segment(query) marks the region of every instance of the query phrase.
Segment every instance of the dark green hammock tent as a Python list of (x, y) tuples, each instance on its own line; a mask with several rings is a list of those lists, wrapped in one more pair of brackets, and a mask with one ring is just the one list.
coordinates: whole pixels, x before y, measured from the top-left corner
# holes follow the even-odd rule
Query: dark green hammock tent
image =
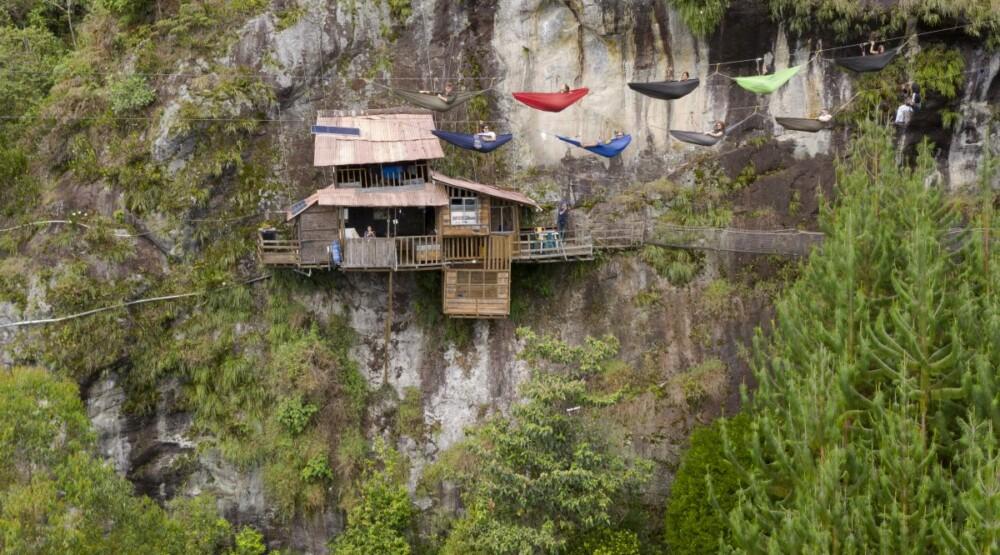
[(429, 110), (440, 112), (446, 112), (452, 109), (474, 97), (484, 92), (486, 90), (458, 92), (453, 93), (450, 102), (443, 100), (435, 93), (428, 94), (404, 89), (389, 88), (394, 94), (404, 99), (410, 103)]
[(746, 77), (736, 77), (732, 78), (735, 82), (743, 88), (751, 92), (758, 94), (771, 94), (783, 85), (803, 68), (805, 64), (792, 67), (778, 71), (772, 74)]

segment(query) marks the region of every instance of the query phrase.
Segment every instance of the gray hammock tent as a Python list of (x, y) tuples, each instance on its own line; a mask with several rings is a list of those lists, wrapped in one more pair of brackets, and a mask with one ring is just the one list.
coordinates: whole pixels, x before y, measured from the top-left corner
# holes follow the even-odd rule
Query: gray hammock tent
[(832, 59), (835, 63), (850, 70), (861, 73), (878, 71), (886, 67), (894, 58), (898, 53), (902, 47), (898, 46), (887, 50), (883, 53), (866, 55), (837, 58)]
[(696, 78), (694, 79), (652, 82), (632, 82), (628, 83), (629, 88), (644, 95), (657, 99), (668, 100), (677, 99), (687, 95), (700, 85), (700, 80)]
[(788, 117), (775, 117), (775, 121), (783, 127), (790, 130), (814, 133), (826, 129), (832, 128), (832, 121), (824, 122), (817, 119), (810, 118)]
[(670, 134), (675, 138), (683, 142), (699, 146), (704, 146), (709, 147), (713, 146), (755, 116), (760, 115), (756, 110), (742, 120), (725, 128), (723, 135), (719, 136), (714, 136), (706, 133), (678, 130), (669, 130)]
[(430, 110), (440, 112), (447, 112), (474, 97), (487, 91), (486, 90), (454, 92), (452, 102), (447, 102), (438, 97), (436, 93), (427, 94), (409, 90), (387, 87), (394, 94), (412, 104)]
[[(776, 116), (775, 121), (784, 128), (790, 130), (814, 133), (827, 129), (831, 129), (834, 125), (833, 120), (824, 122), (814, 118)], [(860, 91), (838, 107), (830, 112), (830, 116), (835, 116), (855, 100), (861, 93)]]

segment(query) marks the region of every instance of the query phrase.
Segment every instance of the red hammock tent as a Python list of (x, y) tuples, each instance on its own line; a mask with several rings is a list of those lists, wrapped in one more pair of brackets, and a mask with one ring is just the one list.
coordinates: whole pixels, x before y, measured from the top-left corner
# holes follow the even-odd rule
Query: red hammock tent
[(577, 101), (589, 93), (589, 88), (580, 88), (572, 90), (567, 93), (560, 92), (554, 93), (518, 92), (512, 93), (514, 98), (519, 101), (528, 106), (539, 110), (551, 112), (559, 112)]

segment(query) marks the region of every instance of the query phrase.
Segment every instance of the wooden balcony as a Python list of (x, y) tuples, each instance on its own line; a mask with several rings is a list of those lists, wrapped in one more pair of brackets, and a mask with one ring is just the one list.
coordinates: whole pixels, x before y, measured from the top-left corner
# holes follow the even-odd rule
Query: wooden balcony
[(513, 261), (554, 262), (574, 260), (588, 260), (593, 259), (594, 249), (593, 240), (588, 233), (576, 231), (565, 231), (561, 233), (553, 229), (523, 231), (519, 233), (513, 249), (512, 257)]
[(441, 245), (437, 236), (412, 236), (388, 238), (351, 238), (343, 241), (343, 255), (341, 267), (346, 270), (392, 270), (434, 268), (443, 266), (443, 262)]
[(636, 226), (598, 227), (591, 230), (571, 230), (560, 232), (555, 229), (529, 230), (521, 230), (513, 246), (512, 260), (520, 262), (554, 262), (593, 259), (595, 250), (610, 250), (632, 248), (642, 244), (642, 228)]
[(258, 237), (258, 253), (261, 263), (266, 266), (285, 267), (298, 267), (300, 264), (300, 244), (298, 240), (275, 239), (265, 239)]

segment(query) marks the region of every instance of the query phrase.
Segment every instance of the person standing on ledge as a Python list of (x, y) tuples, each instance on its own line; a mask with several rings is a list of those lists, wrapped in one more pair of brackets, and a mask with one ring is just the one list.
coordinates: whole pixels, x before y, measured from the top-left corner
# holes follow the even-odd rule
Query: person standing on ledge
[(568, 205), (564, 200), (560, 205), (557, 212), (557, 230), (562, 237), (568, 225), (569, 209)]

